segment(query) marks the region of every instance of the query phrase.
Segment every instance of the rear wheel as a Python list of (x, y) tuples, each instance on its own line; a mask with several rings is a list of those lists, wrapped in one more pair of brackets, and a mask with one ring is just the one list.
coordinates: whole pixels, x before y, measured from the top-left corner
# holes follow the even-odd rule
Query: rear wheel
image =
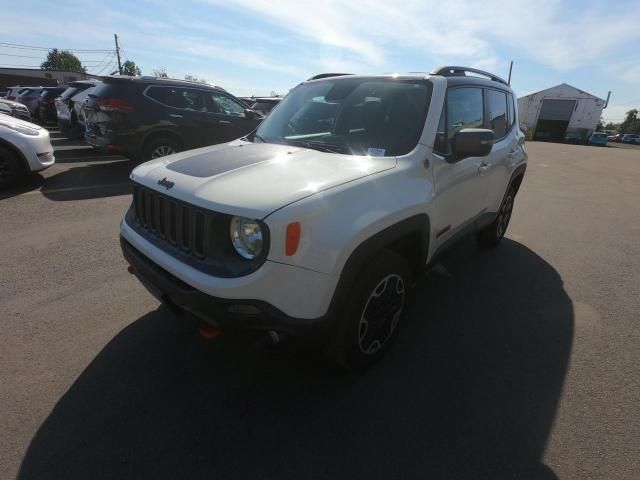
[(488, 248), (497, 246), (504, 236), (506, 232), (512, 213), (515, 197), (515, 190), (512, 184), (510, 185), (504, 198), (497, 216), (493, 222), (477, 232), (476, 237), (478, 244), (482, 247)]
[(145, 161), (163, 157), (169, 155), (179, 152), (181, 149), (179, 143), (171, 137), (158, 137), (152, 139), (145, 144), (142, 157)]
[(2, 190), (18, 184), (24, 175), (25, 171), (20, 158), (12, 151), (0, 145), (0, 190)]
[(349, 369), (360, 369), (368, 366), (384, 355), (396, 334), (406, 303), (411, 277), (411, 271), (404, 257), (392, 251), (383, 250), (368, 262), (359, 273), (349, 294), (346, 307), (337, 318), (337, 327), (333, 338), (325, 350), (326, 355), (333, 361)]

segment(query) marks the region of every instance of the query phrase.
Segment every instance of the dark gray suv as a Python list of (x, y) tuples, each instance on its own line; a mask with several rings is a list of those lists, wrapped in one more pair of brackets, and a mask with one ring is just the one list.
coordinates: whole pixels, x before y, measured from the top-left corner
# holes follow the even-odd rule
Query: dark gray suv
[(104, 77), (85, 101), (85, 138), (88, 143), (100, 149), (119, 152), (133, 159), (147, 160), (160, 157), (181, 151), (225, 142), (242, 137), (254, 130), (264, 117), (248, 108), (237, 98), (221, 88), (187, 81), (150, 77)]

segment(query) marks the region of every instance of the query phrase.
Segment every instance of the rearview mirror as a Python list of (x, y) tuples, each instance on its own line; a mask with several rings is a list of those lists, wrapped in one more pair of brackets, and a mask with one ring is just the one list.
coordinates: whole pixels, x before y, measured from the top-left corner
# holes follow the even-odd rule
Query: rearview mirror
[(251, 120), (255, 119), (258, 115), (257, 114), (254, 110), (247, 108), (244, 110), (245, 116), (245, 118)]
[(495, 133), (491, 130), (487, 129), (467, 128), (459, 131), (453, 136), (452, 145), (453, 161), (457, 161), (467, 157), (479, 157), (488, 155), (492, 151), (492, 146), (495, 140)]

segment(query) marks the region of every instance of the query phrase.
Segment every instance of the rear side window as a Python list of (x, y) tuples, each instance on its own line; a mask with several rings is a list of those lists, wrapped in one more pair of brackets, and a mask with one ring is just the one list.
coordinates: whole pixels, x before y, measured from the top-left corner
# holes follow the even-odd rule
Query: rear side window
[(508, 94), (508, 113), (509, 125), (511, 126), (515, 124), (516, 122), (515, 113), (514, 98), (512, 94)]
[(68, 87), (61, 96), (61, 100), (65, 100), (71, 97), (77, 93), (78, 92), (78, 88), (72, 87)]
[(180, 87), (158, 87), (151, 87), (147, 90), (146, 95), (151, 98), (165, 105), (175, 108), (207, 112), (205, 98), (203, 92), (198, 90)]
[(487, 92), (487, 108), (488, 112), (489, 128), (494, 131), (496, 138), (501, 138), (507, 133), (507, 97), (506, 92), (488, 89)]

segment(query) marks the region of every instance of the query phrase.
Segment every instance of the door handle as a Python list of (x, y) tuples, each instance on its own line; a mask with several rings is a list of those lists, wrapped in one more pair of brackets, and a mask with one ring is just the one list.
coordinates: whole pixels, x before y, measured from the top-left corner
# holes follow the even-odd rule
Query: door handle
[(224, 120), (220, 120), (219, 123), (222, 124), (229, 124), (232, 122)]
[(169, 114), (170, 117), (175, 118), (183, 118), (183, 115), (177, 114)]
[(490, 164), (484, 161), (479, 165), (478, 170), (478, 171), (481, 175), (483, 173), (489, 168)]

